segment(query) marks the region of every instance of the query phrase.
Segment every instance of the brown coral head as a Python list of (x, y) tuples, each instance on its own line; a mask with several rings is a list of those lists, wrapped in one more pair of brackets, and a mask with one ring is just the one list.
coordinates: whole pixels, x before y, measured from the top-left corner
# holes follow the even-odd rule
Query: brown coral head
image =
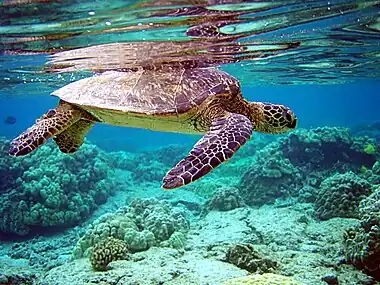
[(99, 271), (103, 271), (107, 270), (109, 263), (116, 260), (124, 259), (128, 257), (128, 246), (124, 241), (110, 237), (98, 243), (94, 246), (90, 257), (90, 261), (92, 266), (94, 270)]

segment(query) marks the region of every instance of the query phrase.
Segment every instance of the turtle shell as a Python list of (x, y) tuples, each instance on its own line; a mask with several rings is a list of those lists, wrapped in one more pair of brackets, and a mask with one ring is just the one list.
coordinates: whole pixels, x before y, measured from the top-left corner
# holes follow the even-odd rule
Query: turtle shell
[(117, 112), (131, 112), (145, 114), (179, 114), (184, 113), (195, 107), (200, 105), (207, 98), (216, 94), (224, 94), (234, 96), (240, 95), (240, 90), (239, 81), (227, 73), (215, 68), (199, 68), (197, 69), (144, 70), (133, 72), (128, 72), (110, 71), (71, 83), (53, 92), (52, 95), (57, 96), (67, 102), (90, 109), (104, 109)]

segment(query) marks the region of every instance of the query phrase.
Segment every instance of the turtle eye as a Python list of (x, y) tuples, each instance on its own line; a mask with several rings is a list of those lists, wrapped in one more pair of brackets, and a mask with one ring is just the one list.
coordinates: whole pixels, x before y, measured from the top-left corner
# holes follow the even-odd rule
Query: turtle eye
[(287, 110), (283, 110), (282, 113), (282, 117), (286, 119), (287, 121), (291, 121), (291, 116)]
[(288, 113), (290, 112), (287, 112), (285, 117), (287, 121), (292, 121), (292, 116)]

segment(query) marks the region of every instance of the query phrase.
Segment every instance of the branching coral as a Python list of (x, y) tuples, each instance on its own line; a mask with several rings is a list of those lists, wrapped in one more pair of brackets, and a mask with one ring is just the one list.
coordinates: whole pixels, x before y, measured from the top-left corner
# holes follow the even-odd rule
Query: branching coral
[(120, 240), (113, 238), (108, 238), (96, 244), (93, 249), (90, 257), (90, 261), (93, 269), (98, 271), (102, 271), (106, 270), (108, 265), (110, 262), (124, 258), (126, 258), (128, 250), (127, 244)]

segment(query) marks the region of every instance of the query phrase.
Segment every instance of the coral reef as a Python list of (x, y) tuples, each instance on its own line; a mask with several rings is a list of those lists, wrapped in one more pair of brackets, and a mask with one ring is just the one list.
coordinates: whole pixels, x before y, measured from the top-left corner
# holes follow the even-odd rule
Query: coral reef
[[(7, 180), (2, 186), (8, 189), (5, 194), (0, 196), (0, 232), (21, 235), (25, 235), (32, 231), (41, 227), (47, 228), (52, 227), (67, 227), (77, 224), (90, 215), (97, 206), (105, 202), (109, 195), (113, 194), (116, 186), (111, 178), (112, 170), (108, 167), (106, 155), (96, 146), (85, 143), (79, 151), (72, 155), (65, 155), (49, 142), (30, 155), (20, 158), (16, 158), (5, 156), (0, 157), (2, 161), (1, 172), (9, 173)], [(8, 145), (9, 141), (1, 140), (1, 146)]]
[(328, 127), (321, 127), (309, 130), (299, 129), (291, 133), (282, 140), (281, 143), (285, 157), (289, 158), (293, 165), (311, 170), (323, 170), (330, 169), (335, 170), (339, 169), (347, 171), (346, 167), (355, 166), (355, 167), (363, 165), (370, 167), (373, 165), (376, 159), (375, 155), (366, 153), (363, 149), (374, 141), (367, 137), (357, 137), (351, 136), (348, 128)]
[(245, 204), (237, 189), (233, 187), (224, 187), (220, 189), (219, 189), (213, 193), (212, 197), (207, 201), (204, 207), (205, 212), (212, 211), (210, 210), (223, 211), (228, 211), (241, 207), (245, 206)]
[(110, 237), (94, 245), (90, 258), (90, 262), (94, 270), (99, 271), (105, 271), (109, 263), (126, 257), (128, 252), (128, 248), (126, 243), (118, 239)]
[(270, 273), (266, 273), (266, 274), (259, 275), (259, 274), (250, 275), (242, 277), (235, 278), (222, 283), (224, 285), (307, 285), (305, 284), (297, 281), (289, 277), (284, 276)]
[(256, 153), (256, 160), (243, 175), (239, 186), (240, 194), (248, 205), (261, 205), (272, 202), (281, 197), (295, 195), (290, 189), (297, 189), (301, 183), (301, 178), (298, 169), (293, 166), (289, 160), (279, 150), (277, 142), (275, 142)]
[[(373, 140), (367, 137), (354, 137), (350, 135), (349, 130), (345, 128), (324, 127), (310, 130), (303, 129), (299, 129), (284, 136), (279, 140), (269, 144), (264, 148), (256, 153), (254, 162), (243, 175), (238, 188), (245, 202), (249, 205), (260, 205), (273, 202), (278, 198), (295, 196), (293, 197), (298, 197), (300, 189), (305, 189), (304, 186), (318, 187), (322, 181), (324, 177), (329, 176), (337, 172), (342, 173), (350, 171), (359, 171), (360, 167), (372, 168), (376, 160), (376, 154), (366, 152), (366, 146), (373, 144)], [(299, 197), (303, 199), (306, 197)]]
[(360, 201), (372, 193), (372, 187), (368, 182), (352, 172), (348, 172), (343, 174), (338, 173), (323, 180), (316, 195), (315, 208), (316, 214), (320, 219), (324, 220), (335, 217), (358, 218), (358, 208)]
[(136, 252), (146, 250), (152, 246), (165, 246), (177, 248), (185, 244), (184, 234), (189, 228), (189, 223), (182, 211), (172, 207), (168, 203), (153, 199), (136, 199), (132, 200), (129, 206), (120, 208), (116, 213), (103, 215), (90, 225), (88, 230), (79, 240), (73, 251), (73, 259), (85, 256), (89, 256), (94, 245), (110, 237), (127, 242), (130, 252)]
[(376, 161), (372, 168), (367, 168), (363, 166), (361, 169), (362, 176), (370, 183), (374, 185), (380, 185), (380, 161)]
[(235, 265), (240, 268), (244, 269), (250, 272), (262, 274), (263, 273), (273, 273), (278, 269), (279, 265), (276, 261), (266, 258), (260, 253), (250, 244), (235, 244), (229, 248), (226, 257), (226, 261)]
[(21, 179), (17, 179), (22, 176), (23, 169), (21, 166), (19, 161), (13, 161), (9, 158), (8, 153), (8, 147), (9, 141), (5, 140), (4, 138), (0, 138), (0, 194), (4, 193), (9, 192), (18, 188), (22, 182)]
[(362, 200), (359, 207), (359, 214), (361, 221), (360, 226), (348, 229), (345, 233), (343, 238), (344, 250), (347, 262), (351, 263), (360, 269), (364, 269), (369, 274), (380, 280), (380, 188), (379, 188), (368, 197)]
[[(143, 285), (162, 284), (221, 284), (228, 279), (246, 275), (248, 271), (225, 261), (226, 253), (231, 245), (243, 243), (254, 244), (255, 249), (276, 260), (282, 261), (277, 273), (294, 278), (307, 284), (319, 285), (326, 284), (321, 280), (339, 280), (339, 285), (366, 284), (375, 284), (373, 279), (349, 265), (342, 264), (341, 239), (343, 229), (356, 226), (359, 222), (355, 219), (337, 218), (319, 222), (312, 220), (313, 207), (309, 204), (298, 204), (288, 207), (274, 207), (270, 205), (257, 208), (240, 208), (225, 212), (213, 211), (198, 222), (194, 220), (190, 231), (185, 234), (175, 230), (170, 239), (182, 234), (186, 236), (186, 247), (178, 249), (161, 246), (166, 241), (159, 243), (160, 247), (152, 246), (147, 250), (130, 253), (130, 259), (111, 263), (112, 271), (94, 272), (88, 258), (77, 259), (63, 264), (49, 270), (44, 269), (36, 284), (45, 285), (64, 284), (79, 285), (88, 284), (139, 284)], [(49, 258), (49, 241), (54, 243), (59, 237), (62, 241), (54, 245), (53, 251), (62, 244), (59, 259), (72, 252), (72, 248), (65, 246), (65, 241), (73, 245), (86, 230), (81, 226), (70, 230), (72, 234), (38, 238), (38, 246), (31, 241), (24, 249), (36, 247), (29, 257), (34, 261), (40, 254)], [(136, 224), (132, 218), (134, 212), (126, 207), (117, 213), (125, 218), (130, 211), (132, 223)], [(120, 231), (119, 227), (110, 226), (111, 219), (104, 226), (114, 233)], [(0, 256), (5, 254), (6, 244), (0, 243)], [(308, 222), (298, 223), (306, 214)], [(90, 257), (91, 251), (88, 247), (86, 256)], [(0, 273), (4, 261), (0, 258)], [(11, 259), (18, 264), (20, 259)], [(138, 233), (144, 229), (137, 229)]]

